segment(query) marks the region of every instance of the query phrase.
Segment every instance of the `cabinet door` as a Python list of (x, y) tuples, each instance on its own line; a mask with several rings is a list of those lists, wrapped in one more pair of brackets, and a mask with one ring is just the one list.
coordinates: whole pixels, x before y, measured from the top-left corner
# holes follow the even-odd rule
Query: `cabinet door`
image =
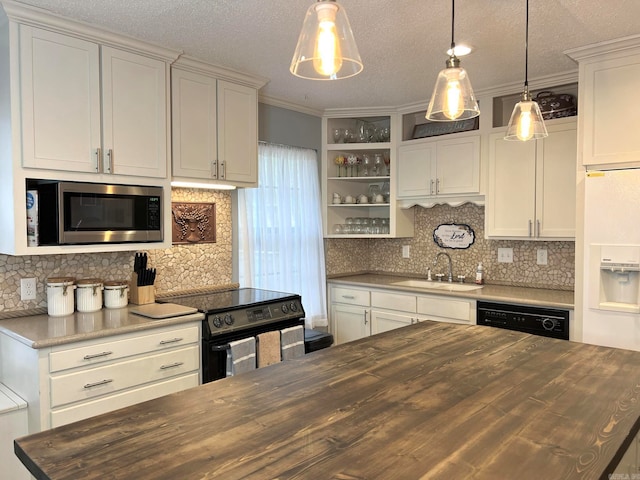
[(102, 47), (101, 55), (102, 65), (102, 80), (104, 172), (117, 174), (164, 178), (167, 174), (167, 113), (166, 66), (165, 62), (108, 47)]
[(20, 89), (22, 140), (22, 166), (29, 167), (84, 172), (98, 172), (98, 152), (100, 145), (100, 93), (99, 48), (97, 44), (20, 24)]
[(371, 333), (376, 334), (391, 330), (412, 324), (414, 322), (414, 318), (409, 314), (404, 314), (397, 312), (392, 312), (372, 309), (371, 314)]
[(360, 339), (370, 335), (370, 325), (368, 317), (369, 313), (369, 309), (362, 307), (338, 304), (332, 304), (331, 310), (334, 338), (336, 345)]
[(640, 101), (640, 91), (638, 87), (638, 78), (640, 78), (640, 54), (624, 55), (616, 54), (616, 58), (607, 59), (586, 64), (581, 72), (580, 81), (580, 95), (582, 99), (580, 103), (580, 116), (583, 123), (583, 151), (582, 156), (584, 165), (615, 164), (640, 161), (640, 136), (631, 132), (640, 131), (640, 118), (637, 114), (637, 106)]
[(475, 136), (456, 139), (437, 141), (436, 189), (436, 193), (444, 195), (449, 194), (471, 194), (480, 192), (480, 136)]
[(218, 81), (218, 179), (231, 183), (243, 186), (257, 186), (258, 178), (258, 162), (257, 143), (258, 139), (257, 120), (257, 91), (253, 88), (238, 85), (223, 81)]
[(532, 237), (535, 217), (535, 185), (536, 143), (532, 141), (527, 142), (509, 141), (504, 140), (504, 132), (490, 135), (490, 148), (488, 186), (488, 192), (486, 204), (486, 232), (488, 236), (515, 237)]
[(398, 191), (397, 195), (399, 198), (421, 196), (429, 196), (435, 194), (435, 167), (436, 143), (424, 144), (403, 146), (398, 149), (397, 183)]
[(210, 179), (214, 176), (212, 170), (217, 162), (217, 142), (216, 79), (209, 76), (173, 68), (172, 73), (172, 168), (173, 176), (201, 179)]
[(567, 125), (555, 125), (548, 128), (549, 136), (538, 143), (537, 157), (536, 232), (537, 237), (575, 237), (576, 203), (576, 174), (577, 140), (576, 125), (572, 123)]

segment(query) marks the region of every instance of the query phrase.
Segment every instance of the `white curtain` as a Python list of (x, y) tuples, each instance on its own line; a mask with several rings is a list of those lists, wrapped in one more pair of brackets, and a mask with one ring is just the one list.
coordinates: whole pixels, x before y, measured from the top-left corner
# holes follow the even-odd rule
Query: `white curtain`
[(306, 326), (327, 326), (326, 301), (326, 280), (321, 215), (321, 198), (317, 164), (317, 153), (313, 150), (264, 143), (259, 144), (259, 188), (238, 190), (238, 208), (239, 282), (241, 286), (259, 288), (301, 294), (306, 316)]

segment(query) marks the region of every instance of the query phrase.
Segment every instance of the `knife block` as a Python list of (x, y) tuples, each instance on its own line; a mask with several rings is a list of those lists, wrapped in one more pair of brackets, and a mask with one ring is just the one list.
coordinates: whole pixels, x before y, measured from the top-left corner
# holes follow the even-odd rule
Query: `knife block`
[(142, 286), (137, 286), (138, 277), (137, 273), (133, 272), (129, 291), (130, 297), (130, 303), (136, 304), (138, 305), (154, 303), (155, 301), (155, 292), (154, 285)]

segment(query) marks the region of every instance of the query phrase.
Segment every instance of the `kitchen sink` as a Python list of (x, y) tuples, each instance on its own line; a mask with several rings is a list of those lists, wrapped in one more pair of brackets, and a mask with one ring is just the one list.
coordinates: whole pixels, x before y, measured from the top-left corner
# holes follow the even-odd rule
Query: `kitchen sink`
[(391, 285), (412, 287), (430, 289), (434, 289), (450, 291), (469, 291), (481, 289), (482, 285), (476, 285), (456, 283), (442, 282), (423, 280), (402, 280), (404, 281), (393, 282)]

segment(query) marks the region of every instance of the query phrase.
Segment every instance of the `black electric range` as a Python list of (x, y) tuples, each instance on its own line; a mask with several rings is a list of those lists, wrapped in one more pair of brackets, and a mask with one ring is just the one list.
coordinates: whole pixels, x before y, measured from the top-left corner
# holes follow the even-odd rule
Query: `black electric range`
[(226, 376), (226, 348), (229, 342), (271, 331), (304, 324), (305, 313), (302, 304), (300, 295), (252, 288), (241, 288), (225, 291), (167, 297), (156, 300), (162, 303), (168, 302), (195, 308), (205, 314), (202, 329), (203, 384)]

